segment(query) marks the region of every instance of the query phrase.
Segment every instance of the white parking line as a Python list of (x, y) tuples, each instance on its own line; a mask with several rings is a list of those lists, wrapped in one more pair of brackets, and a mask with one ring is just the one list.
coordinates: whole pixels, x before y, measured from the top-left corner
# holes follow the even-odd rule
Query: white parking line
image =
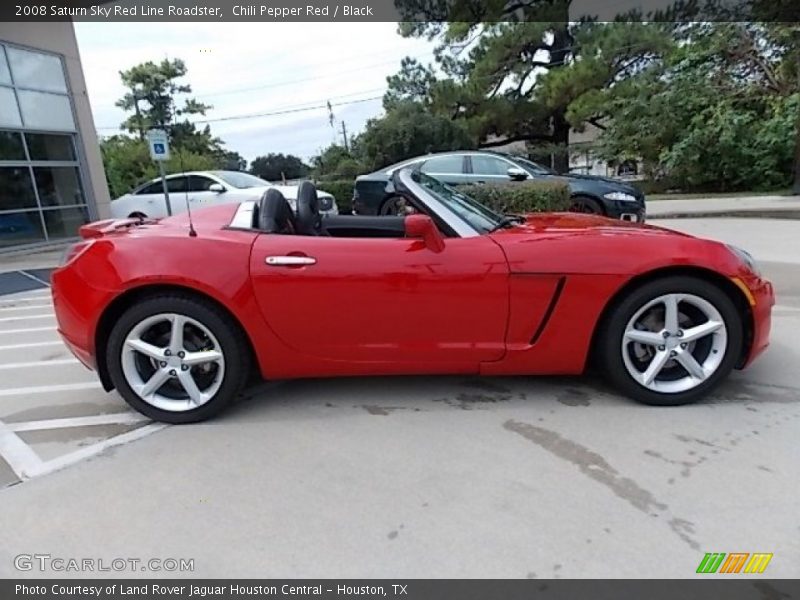
[(15, 305), (4, 306), (0, 305), (0, 312), (8, 312), (23, 311), (40, 310), (45, 309), (52, 308), (52, 305), (48, 304), (36, 304), (38, 305), (14, 306)]
[(0, 456), (8, 463), (11, 468), (20, 479), (26, 479), (31, 477), (34, 473), (43, 468), (44, 463), (31, 447), (22, 440), (3, 423), (0, 421)]
[(122, 412), (120, 413), (114, 413), (80, 417), (53, 419), (15, 423), (7, 423), (6, 426), (10, 431), (17, 432), (91, 426), (101, 425), (118, 424), (122, 425), (149, 422), (150, 420), (143, 415), (132, 412)]
[(45, 393), (94, 389), (102, 389), (100, 382), (87, 382), (81, 383), (54, 385), (14, 388), (0, 389), (0, 397)]
[(57, 346), (64, 346), (64, 342), (59, 340), (54, 341), (49, 341), (30, 343), (19, 344), (5, 345), (0, 345), (0, 351), (7, 350), (12, 350), (30, 348), (38, 347)]
[(109, 448), (135, 441), (165, 428), (168, 425), (161, 423), (152, 423), (120, 435), (109, 438), (99, 443), (88, 446), (46, 462), (42, 462), (37, 466), (27, 471), (28, 477), (40, 476), (54, 472), (83, 460), (97, 455)]
[(0, 335), (7, 334), (16, 334), (32, 332), (51, 331), (56, 331), (55, 325), (50, 327), (27, 328), (8, 330), (0, 330)]
[(51, 366), (71, 364), (79, 364), (78, 360), (74, 358), (67, 358), (63, 359), (46, 360), (12, 363), (0, 363), (0, 370), (30, 368), (47, 366)]
[(31, 315), (12, 317), (6, 317), (0, 318), (0, 322), (22, 321), (26, 320), (45, 319), (50, 319), (54, 318), (54, 314), (50, 313), (49, 314)]
[(50, 288), (50, 284), (46, 281), (29, 273), (21, 270), (16, 272), (32, 280), (42, 284)]

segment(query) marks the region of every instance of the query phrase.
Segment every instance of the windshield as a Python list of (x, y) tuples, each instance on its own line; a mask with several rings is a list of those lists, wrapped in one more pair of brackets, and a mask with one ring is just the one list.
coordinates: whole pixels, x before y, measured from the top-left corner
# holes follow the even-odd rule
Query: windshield
[(225, 171), (215, 171), (211, 173), (229, 185), (236, 188), (243, 189), (259, 187), (269, 187), (271, 184), (257, 177), (243, 172)]
[(543, 174), (555, 174), (555, 172), (539, 164), (524, 158), (517, 156), (512, 156), (511, 159), (522, 164), (538, 173)]
[(480, 233), (484, 234), (493, 231), (503, 221), (503, 216), (497, 213), (468, 196), (432, 177), (417, 171), (412, 174), (412, 179), (423, 187), (445, 205), (459, 217)]

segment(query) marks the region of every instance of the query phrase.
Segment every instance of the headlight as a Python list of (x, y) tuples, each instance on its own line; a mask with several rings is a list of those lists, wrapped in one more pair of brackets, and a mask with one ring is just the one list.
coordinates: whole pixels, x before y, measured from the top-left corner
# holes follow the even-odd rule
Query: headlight
[(727, 245), (728, 249), (740, 259), (747, 267), (751, 271), (758, 276), (761, 277), (761, 272), (755, 260), (751, 254), (745, 250), (732, 245)]
[(604, 198), (611, 200), (629, 202), (636, 202), (637, 198), (633, 195), (621, 192), (610, 192), (605, 194), (604, 193)]

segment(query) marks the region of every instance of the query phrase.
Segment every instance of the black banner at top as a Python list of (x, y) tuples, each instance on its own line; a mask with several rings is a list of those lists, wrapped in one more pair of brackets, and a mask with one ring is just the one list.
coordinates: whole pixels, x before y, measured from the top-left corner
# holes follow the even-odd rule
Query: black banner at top
[(593, 20), (606, 21), (769, 21), (800, 22), (800, 3), (796, 0), (513, 0), (503, 3), (468, 0), (245, 0), (241, 3), (224, 0), (128, 0), (105, 2), (97, 0), (4, 0), (0, 4), (0, 21), (11, 22), (59, 21), (63, 20), (109, 22), (129, 21), (136, 22), (211, 21), (252, 22), (342, 22), (453, 21), (481, 22), (520, 21), (536, 22)]

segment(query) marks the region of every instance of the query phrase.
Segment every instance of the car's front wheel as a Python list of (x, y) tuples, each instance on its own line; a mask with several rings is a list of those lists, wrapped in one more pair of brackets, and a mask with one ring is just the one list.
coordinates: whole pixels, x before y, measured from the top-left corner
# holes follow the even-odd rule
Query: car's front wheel
[(627, 395), (643, 403), (654, 405), (678, 405), (694, 402), (709, 393), (730, 373), (740, 355), (743, 341), (742, 318), (731, 298), (721, 289), (712, 283), (693, 277), (674, 276), (652, 281), (635, 289), (614, 306), (601, 331), (598, 340), (599, 360), (607, 377)]
[(107, 363), (110, 376), (117, 390), (133, 408), (153, 419), (171, 423), (187, 423), (206, 419), (220, 412), (234, 399), (249, 374), (250, 355), (239, 327), (227, 314), (211, 303), (189, 295), (170, 294), (151, 297), (135, 304), (121, 315), (111, 332), (107, 346)]

